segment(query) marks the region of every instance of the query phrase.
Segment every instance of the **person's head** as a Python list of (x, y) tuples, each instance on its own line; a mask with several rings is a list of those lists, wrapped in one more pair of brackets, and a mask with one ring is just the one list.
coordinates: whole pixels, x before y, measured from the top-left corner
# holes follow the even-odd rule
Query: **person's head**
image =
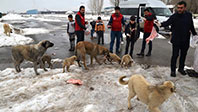
[(133, 24), (135, 23), (135, 16), (131, 16), (130, 19), (130, 23)]
[(115, 13), (118, 14), (120, 13), (120, 8), (121, 7), (117, 6), (113, 9), (115, 9)]
[(186, 11), (186, 7), (187, 5), (185, 1), (181, 1), (177, 3), (177, 12), (180, 14), (184, 13)]
[(73, 20), (73, 16), (71, 15), (72, 14), (68, 15), (68, 20), (71, 21)]
[(145, 9), (144, 10), (144, 14), (145, 16), (149, 15), (149, 9), (147, 8)]
[(100, 21), (102, 20), (101, 17), (98, 17), (97, 20)]
[(84, 14), (85, 12), (85, 7), (84, 6), (80, 6), (79, 10), (81, 14)]

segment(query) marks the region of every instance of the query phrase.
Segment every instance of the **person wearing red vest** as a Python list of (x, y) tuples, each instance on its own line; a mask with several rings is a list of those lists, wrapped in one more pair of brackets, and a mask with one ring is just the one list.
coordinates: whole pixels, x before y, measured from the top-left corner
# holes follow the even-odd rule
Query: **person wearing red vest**
[(120, 7), (116, 6), (115, 9), (115, 13), (113, 14), (112, 15), (108, 24), (108, 28), (111, 28), (111, 37), (110, 48), (110, 52), (113, 53), (113, 48), (115, 39), (116, 37), (116, 51), (117, 55), (119, 53), (120, 41), (121, 35), (122, 25), (125, 26), (124, 18), (122, 14), (120, 12)]
[[(152, 13), (149, 12), (149, 9), (145, 9), (144, 12), (145, 17), (144, 20), (144, 34), (142, 44), (142, 48), (140, 53), (136, 55), (144, 57), (142, 56), (144, 56), (144, 52), (146, 45), (146, 39), (150, 36), (152, 29), (154, 25), (154, 21), (155, 17)], [(147, 54), (145, 55), (147, 56), (151, 56), (152, 46), (152, 41), (150, 41), (149, 44), (149, 50)]]
[(86, 30), (85, 23), (86, 25), (85, 19), (85, 15), (84, 17), (85, 13), (85, 7), (84, 6), (80, 6), (79, 13), (78, 11), (75, 17), (75, 32), (77, 36), (77, 43), (81, 41), (84, 41), (84, 31)]

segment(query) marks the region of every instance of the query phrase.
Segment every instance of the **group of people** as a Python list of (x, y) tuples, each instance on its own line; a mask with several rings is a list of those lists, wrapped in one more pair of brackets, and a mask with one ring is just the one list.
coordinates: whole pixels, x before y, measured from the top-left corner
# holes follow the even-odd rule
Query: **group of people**
[[(196, 31), (195, 30), (192, 18), (192, 14), (186, 10), (186, 6), (187, 6), (186, 2), (182, 1), (180, 1), (177, 5), (177, 10), (167, 21), (160, 23), (154, 20), (157, 18), (147, 9), (144, 10), (144, 33), (142, 43), (142, 47), (141, 51), (137, 55), (143, 57), (146, 45), (146, 40), (151, 34), (153, 28), (155, 23), (158, 27), (162, 27), (171, 26), (172, 37), (171, 39), (172, 47), (171, 70), (171, 75), (172, 77), (176, 77), (176, 65), (178, 56), (180, 55), (179, 63), (179, 67), (178, 71), (183, 75), (186, 75), (186, 72), (184, 70), (185, 61), (187, 53), (187, 52), (189, 48), (190, 36), (192, 32), (193, 35), (197, 35)], [(116, 41), (116, 54), (120, 53), (119, 49), (120, 47), (120, 41), (122, 36), (122, 32), (124, 32), (126, 36), (126, 43), (125, 54), (128, 54), (129, 48), (130, 46), (130, 51), (129, 53), (131, 57), (133, 57), (133, 53), (134, 45), (137, 39), (138, 39), (137, 34), (137, 26), (136, 19), (135, 15), (132, 15), (128, 24), (126, 26), (125, 22), (124, 17), (120, 12), (120, 7), (116, 6), (115, 9), (115, 13), (112, 14), (108, 23), (107, 27), (111, 29), (110, 38), (111, 38), (109, 51), (113, 54), (113, 50), (115, 39)], [(81, 6), (78, 13), (76, 15), (74, 21), (72, 15), (67, 16), (69, 19), (67, 31), (71, 45), (70, 51), (74, 51), (75, 45), (75, 34), (77, 37), (77, 43), (80, 41), (84, 41), (84, 37), (86, 29), (87, 29), (85, 25), (89, 23), (85, 21), (85, 7)], [(90, 23), (92, 27), (91, 34), (92, 39), (93, 37), (94, 32), (96, 32), (98, 37), (98, 43), (99, 45), (102, 38), (102, 44), (104, 44), (104, 35), (105, 27), (104, 22), (103, 22), (101, 17), (98, 17), (97, 21), (94, 21)], [(147, 56), (151, 56), (152, 48), (152, 41), (149, 41), (148, 46), (149, 44), (149, 49), (147, 54), (145, 55)]]

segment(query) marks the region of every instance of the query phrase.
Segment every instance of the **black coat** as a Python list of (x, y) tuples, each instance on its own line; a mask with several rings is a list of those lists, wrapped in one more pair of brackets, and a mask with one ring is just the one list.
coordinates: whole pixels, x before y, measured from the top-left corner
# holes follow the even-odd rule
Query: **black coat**
[(191, 13), (186, 11), (186, 12), (182, 13), (184, 14), (175, 13), (166, 21), (161, 24), (161, 27), (165, 27), (171, 25), (172, 36), (171, 43), (175, 44), (176, 45), (185, 44), (189, 44), (190, 40), (190, 37), (191, 31), (193, 35), (196, 35), (197, 34), (195, 30), (193, 22), (192, 15)]

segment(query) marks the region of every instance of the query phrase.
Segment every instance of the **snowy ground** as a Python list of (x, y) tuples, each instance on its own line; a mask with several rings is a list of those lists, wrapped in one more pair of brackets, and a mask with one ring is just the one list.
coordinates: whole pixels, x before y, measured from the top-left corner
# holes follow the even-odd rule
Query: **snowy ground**
[(32, 40), (31, 38), (20, 35), (19, 34), (11, 33), (11, 36), (10, 37), (5, 35), (4, 32), (3, 25), (4, 24), (0, 22), (0, 47), (10, 46), (19, 45), (23, 45), (28, 44), (33, 42), (33, 38)]
[[(197, 90), (198, 83), (197, 79), (179, 75), (175, 78), (171, 78), (168, 73), (170, 73), (169, 68), (156, 66), (148, 67), (144, 65), (139, 65), (135, 64), (132, 68), (126, 69), (121, 68), (116, 64), (113, 65), (94, 65), (94, 67), (91, 67), (89, 71), (86, 71), (76, 65), (71, 65), (71, 73), (62, 73), (62, 69), (55, 69), (45, 72), (39, 68), (40, 76), (36, 76), (32, 68), (23, 69), (21, 73), (16, 73), (13, 68), (8, 68), (0, 72), (0, 111), (5, 112), (28, 112), (26, 111), (37, 112), (42, 111), (59, 112), (63, 111), (68, 112), (132, 112), (148, 112), (146, 106), (134, 98), (131, 102), (132, 102), (133, 110), (129, 111), (127, 108), (128, 87), (118, 84), (118, 78), (123, 75), (127, 75), (128, 78), (133, 74), (141, 74), (150, 82), (154, 84), (158, 84), (166, 80), (172, 80), (176, 84), (177, 90), (176, 94), (169, 98), (165, 103), (161, 105), (160, 109), (164, 112), (198, 112), (198, 88)], [(66, 83), (66, 80), (70, 79), (70, 78), (83, 80), (83, 86), (78, 86)]]

